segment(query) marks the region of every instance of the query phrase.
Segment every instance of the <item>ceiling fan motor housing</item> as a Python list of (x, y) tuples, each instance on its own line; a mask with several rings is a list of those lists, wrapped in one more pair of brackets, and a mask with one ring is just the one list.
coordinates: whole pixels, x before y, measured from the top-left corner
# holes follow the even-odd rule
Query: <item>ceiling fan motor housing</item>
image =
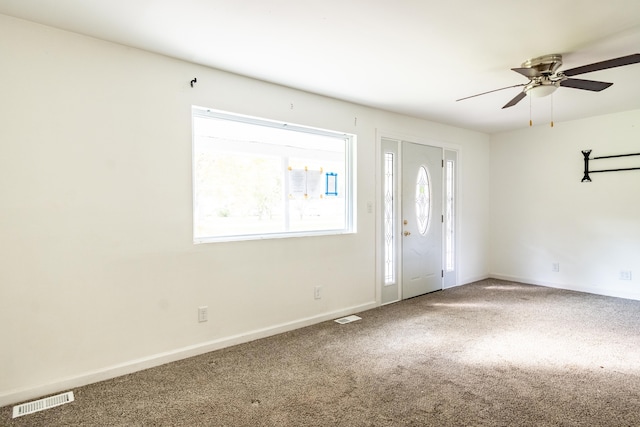
[(530, 76), (531, 82), (524, 87), (524, 94), (535, 97), (544, 97), (550, 95), (560, 86), (560, 82), (566, 78), (562, 74), (555, 74), (562, 65), (562, 55), (558, 54), (550, 54), (528, 60), (523, 63), (521, 67), (536, 70)]
[(525, 61), (522, 65), (523, 68), (529, 68), (536, 69), (539, 75), (551, 75), (555, 74), (558, 69), (562, 66), (562, 55), (558, 54), (551, 54), (542, 56)]

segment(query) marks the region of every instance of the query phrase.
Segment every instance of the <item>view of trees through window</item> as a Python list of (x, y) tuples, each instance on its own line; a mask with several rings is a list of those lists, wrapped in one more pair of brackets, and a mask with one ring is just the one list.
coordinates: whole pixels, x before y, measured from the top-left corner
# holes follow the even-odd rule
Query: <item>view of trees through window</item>
[(353, 136), (344, 134), (317, 130), (293, 125), (246, 118), (194, 107), (193, 118), (194, 241), (201, 242), (239, 238), (260, 238), (294, 234), (317, 234), (353, 232), (351, 167)]

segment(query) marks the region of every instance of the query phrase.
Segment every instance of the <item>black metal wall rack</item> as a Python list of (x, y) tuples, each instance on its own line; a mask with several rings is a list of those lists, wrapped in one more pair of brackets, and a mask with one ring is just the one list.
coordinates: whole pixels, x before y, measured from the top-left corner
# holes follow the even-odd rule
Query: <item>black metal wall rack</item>
[(640, 170), (640, 167), (622, 168), (613, 169), (593, 170), (589, 170), (589, 162), (594, 160), (603, 159), (615, 158), (636, 156), (640, 156), (640, 153), (622, 154), (617, 155), (601, 156), (589, 158), (592, 150), (581, 150), (584, 157), (584, 176), (581, 181), (584, 182), (591, 182), (590, 173), (613, 172), (621, 171)]

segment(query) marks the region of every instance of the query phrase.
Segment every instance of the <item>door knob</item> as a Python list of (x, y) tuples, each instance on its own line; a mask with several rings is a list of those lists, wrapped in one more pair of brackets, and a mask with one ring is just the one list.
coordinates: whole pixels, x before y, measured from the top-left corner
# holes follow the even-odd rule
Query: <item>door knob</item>
[(404, 231), (404, 236), (409, 236), (411, 233), (408, 231)]

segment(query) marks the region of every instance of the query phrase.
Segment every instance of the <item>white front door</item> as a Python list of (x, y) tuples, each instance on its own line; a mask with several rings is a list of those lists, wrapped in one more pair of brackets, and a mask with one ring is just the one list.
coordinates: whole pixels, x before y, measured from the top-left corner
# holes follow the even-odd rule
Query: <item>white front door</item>
[(402, 195), (401, 218), (402, 274), (401, 295), (404, 299), (443, 289), (443, 211), (442, 207), (443, 169), (443, 149), (404, 141), (401, 147), (402, 167), (401, 179), (402, 179), (401, 189)]

